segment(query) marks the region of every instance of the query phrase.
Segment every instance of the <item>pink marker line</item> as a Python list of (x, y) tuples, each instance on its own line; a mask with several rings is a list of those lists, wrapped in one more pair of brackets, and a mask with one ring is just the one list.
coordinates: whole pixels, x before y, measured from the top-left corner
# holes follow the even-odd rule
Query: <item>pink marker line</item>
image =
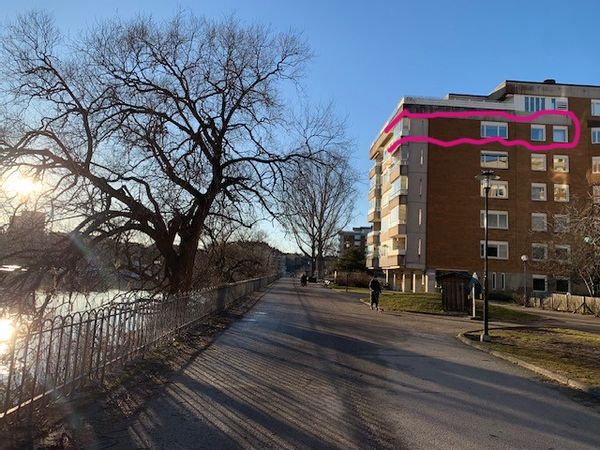
[(492, 117), (496, 118), (501, 117), (514, 122), (530, 122), (541, 116), (548, 115), (557, 115), (569, 117), (573, 122), (575, 130), (573, 141), (566, 143), (556, 143), (537, 145), (533, 145), (529, 142), (524, 140), (510, 140), (500, 137), (492, 137), (476, 139), (470, 138), (460, 138), (449, 141), (442, 141), (438, 139), (427, 136), (407, 136), (399, 138), (389, 146), (387, 151), (391, 153), (399, 146), (403, 143), (410, 142), (420, 142), (431, 143), (443, 147), (451, 147), (462, 144), (481, 145), (496, 142), (507, 147), (522, 146), (532, 151), (546, 151), (558, 149), (571, 149), (577, 146), (579, 142), (581, 134), (581, 125), (576, 115), (571, 111), (544, 110), (525, 116), (519, 116), (502, 111), (494, 110), (485, 110), (450, 112), (420, 113), (414, 113), (404, 110), (392, 119), (384, 129), (385, 134), (390, 132), (399, 121), (404, 117), (421, 119), (442, 118), (460, 118), (477, 116)]

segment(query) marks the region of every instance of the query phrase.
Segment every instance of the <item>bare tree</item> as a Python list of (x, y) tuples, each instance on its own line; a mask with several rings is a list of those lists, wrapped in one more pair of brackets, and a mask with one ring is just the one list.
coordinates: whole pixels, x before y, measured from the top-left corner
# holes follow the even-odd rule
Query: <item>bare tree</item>
[[(311, 271), (322, 279), (324, 268), (324, 256), (334, 250), (336, 238), (340, 230), (348, 224), (352, 217), (356, 192), (357, 175), (349, 163), (350, 147), (343, 124), (335, 120), (331, 112), (331, 106), (314, 116), (307, 116), (301, 123), (300, 133), (305, 137), (304, 142), (306, 147), (312, 151), (320, 151), (320, 157), (318, 161), (305, 160), (289, 166), (285, 173), (286, 183), (279, 192), (279, 212), (278, 219), (288, 234), (292, 236), (302, 253), (311, 259)], [(311, 117), (319, 117), (319, 120), (312, 120)]]
[[(533, 265), (557, 276), (564, 276), (583, 283), (590, 296), (595, 296), (599, 294), (600, 276), (600, 206), (592, 197), (585, 199), (575, 199), (570, 206), (565, 209), (565, 221), (559, 222), (555, 219), (553, 230), (557, 239), (549, 242), (547, 260), (539, 262), (532, 261)], [(566, 246), (570, 249), (567, 253)]]
[(39, 180), (45, 188), (39, 195), (52, 222), (64, 226), (91, 254), (99, 243), (130, 232), (155, 246), (163, 266), (161, 285), (176, 293), (191, 288), (199, 240), (210, 214), (248, 226), (247, 204), (268, 204), (267, 199), (280, 180), (283, 165), (311, 156), (311, 147), (281, 138), (292, 135), (280, 90), (283, 83), (296, 83), (311, 53), (296, 33), (275, 33), (263, 26), (244, 26), (234, 19), (213, 22), (181, 13), (163, 24), (146, 17), (128, 21), (113, 20), (99, 25), (86, 34), (67, 41), (46, 14), (35, 12), (19, 17), (2, 37), (3, 90), (11, 98), (2, 110), (4, 127), (0, 136), (0, 175), (16, 170)]

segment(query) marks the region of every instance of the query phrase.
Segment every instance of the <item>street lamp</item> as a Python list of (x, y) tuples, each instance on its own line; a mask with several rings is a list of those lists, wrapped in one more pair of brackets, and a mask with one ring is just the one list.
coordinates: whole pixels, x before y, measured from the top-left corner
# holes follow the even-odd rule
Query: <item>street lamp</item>
[[(349, 270), (347, 265), (346, 267), (346, 292), (348, 292), (349, 278)], [(347, 253), (351, 245), (349, 242), (347, 242), (345, 243), (346, 253)]]
[(480, 339), (482, 341), (490, 341), (489, 330), (488, 305), (488, 300), (487, 296), (488, 290), (488, 204), (489, 192), (491, 188), (492, 180), (500, 179), (493, 170), (483, 170), (481, 174), (475, 177), (480, 183), (484, 190), (484, 207), (485, 211), (484, 228), (484, 264), (483, 301), (483, 313), (484, 329)]
[(521, 260), (523, 263), (524, 279), (523, 277), (524, 295), (524, 306), (527, 307), (528, 305), (527, 284), (527, 267), (528, 257), (525, 253), (521, 256)]

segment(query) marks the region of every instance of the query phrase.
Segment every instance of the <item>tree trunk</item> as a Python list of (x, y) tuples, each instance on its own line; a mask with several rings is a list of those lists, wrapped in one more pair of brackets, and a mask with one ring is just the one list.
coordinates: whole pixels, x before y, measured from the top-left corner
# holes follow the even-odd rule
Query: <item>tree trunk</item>
[(179, 247), (179, 252), (176, 257), (167, 262), (167, 275), (169, 279), (169, 292), (172, 294), (178, 294), (185, 293), (191, 290), (193, 285), (193, 281), (195, 260), (198, 249), (198, 238), (192, 237), (187, 238), (182, 238)]

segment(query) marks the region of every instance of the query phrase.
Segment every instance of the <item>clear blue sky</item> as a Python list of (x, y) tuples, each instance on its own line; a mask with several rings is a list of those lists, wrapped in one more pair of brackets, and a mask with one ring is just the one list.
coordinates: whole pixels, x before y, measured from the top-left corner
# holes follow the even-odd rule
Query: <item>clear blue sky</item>
[[(486, 94), (503, 79), (541, 80), (554, 77), (559, 82), (600, 84), (599, 32), (600, 3), (594, 0), (582, 1), (497, 1), (377, 1), (302, 0), (294, 2), (286, 0), (202, 0), (174, 2), (153, 0), (55, 1), (1, 0), (5, 20), (31, 8), (43, 8), (52, 12), (60, 26), (74, 32), (104, 17), (117, 15), (130, 16), (140, 12), (149, 13), (158, 18), (171, 16), (179, 7), (200, 15), (218, 17), (234, 13), (244, 21), (267, 23), (280, 30), (294, 29), (303, 31), (316, 56), (311, 65), (306, 84), (307, 94), (316, 102), (334, 101), (339, 114), (347, 117), (351, 133), (357, 143), (352, 161), (363, 176), (353, 226), (366, 225), (367, 195), (368, 147), (402, 95), (441, 96), (449, 92)], [(294, 249), (275, 231), (271, 242), (286, 250)]]

